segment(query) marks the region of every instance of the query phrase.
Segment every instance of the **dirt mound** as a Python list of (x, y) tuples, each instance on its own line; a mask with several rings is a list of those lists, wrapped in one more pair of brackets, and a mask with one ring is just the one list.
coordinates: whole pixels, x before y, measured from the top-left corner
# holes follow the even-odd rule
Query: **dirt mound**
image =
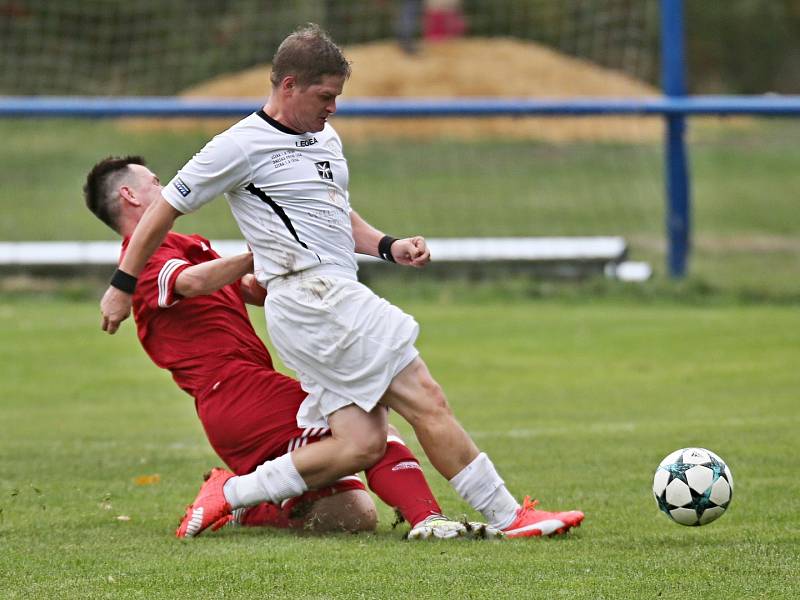
[[(360, 97), (421, 98), (477, 97), (526, 98), (612, 97), (639, 97), (659, 95), (658, 90), (624, 74), (564, 55), (537, 44), (518, 40), (469, 38), (422, 45), (416, 55), (405, 54), (393, 40), (344, 48), (353, 65), (353, 73), (345, 88), (343, 99)], [(663, 132), (660, 118), (602, 117), (550, 118), (521, 118), (505, 117), (473, 119), (454, 118), (430, 119), (335, 119), (334, 124), (346, 143), (377, 137), (442, 138), (463, 138), (495, 137), (568, 141), (577, 140), (642, 141), (659, 139)], [(222, 76), (186, 90), (181, 96), (232, 98), (267, 96), (269, 65), (262, 65), (234, 74)], [(234, 120), (202, 121), (202, 127), (218, 132)], [(166, 126), (198, 126), (197, 120), (183, 120), (180, 124), (172, 121)]]

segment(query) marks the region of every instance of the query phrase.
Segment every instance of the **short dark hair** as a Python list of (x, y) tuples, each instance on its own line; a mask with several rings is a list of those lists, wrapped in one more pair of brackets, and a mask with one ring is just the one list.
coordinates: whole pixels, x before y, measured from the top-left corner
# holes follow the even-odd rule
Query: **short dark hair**
[(307, 87), (320, 82), (325, 75), (343, 76), (346, 80), (351, 74), (350, 64), (339, 47), (331, 39), (328, 34), (317, 25), (310, 23), (297, 29), (280, 44), (273, 58), (270, 80), (276, 88), (286, 76), (294, 75), (301, 87)]
[(98, 218), (115, 231), (119, 232), (117, 220), (119, 215), (119, 205), (116, 193), (117, 187), (122, 178), (128, 171), (128, 166), (132, 164), (146, 166), (146, 161), (140, 156), (129, 155), (124, 157), (118, 157), (110, 156), (97, 163), (88, 174), (83, 190), (86, 205)]

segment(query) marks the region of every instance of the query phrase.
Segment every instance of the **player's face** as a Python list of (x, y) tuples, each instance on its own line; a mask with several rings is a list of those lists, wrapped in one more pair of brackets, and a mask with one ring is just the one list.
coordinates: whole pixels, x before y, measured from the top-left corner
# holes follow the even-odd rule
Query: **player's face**
[(291, 127), (299, 132), (318, 132), (323, 129), (328, 118), (336, 112), (336, 99), (342, 93), (345, 78), (343, 76), (325, 75), (320, 82), (306, 87), (295, 87), (288, 101), (293, 117)]
[(145, 209), (157, 199), (161, 194), (162, 186), (158, 177), (148, 168), (142, 165), (133, 164), (128, 167), (134, 174), (134, 185), (131, 186), (134, 190), (136, 197)]

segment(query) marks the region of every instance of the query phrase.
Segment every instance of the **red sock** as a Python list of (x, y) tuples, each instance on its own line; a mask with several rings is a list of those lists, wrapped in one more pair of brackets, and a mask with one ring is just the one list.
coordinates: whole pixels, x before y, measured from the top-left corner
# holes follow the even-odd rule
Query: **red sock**
[(404, 518), (412, 527), (432, 514), (441, 514), (441, 509), (428, 485), (418, 461), (411, 451), (400, 442), (388, 441), (384, 457), (366, 472), (369, 487), (383, 502), (397, 509)]

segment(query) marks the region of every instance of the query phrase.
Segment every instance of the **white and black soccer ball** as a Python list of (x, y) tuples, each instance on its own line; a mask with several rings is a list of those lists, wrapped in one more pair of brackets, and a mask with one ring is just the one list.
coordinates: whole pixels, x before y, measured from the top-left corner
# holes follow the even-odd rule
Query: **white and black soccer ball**
[(732, 499), (733, 491), (733, 478), (730, 470), (726, 464), (718, 455), (704, 448), (684, 448), (671, 453), (663, 459), (656, 470), (653, 482), (653, 492), (660, 510), (677, 523), (689, 526), (698, 526), (707, 524), (719, 518), (727, 509)]

